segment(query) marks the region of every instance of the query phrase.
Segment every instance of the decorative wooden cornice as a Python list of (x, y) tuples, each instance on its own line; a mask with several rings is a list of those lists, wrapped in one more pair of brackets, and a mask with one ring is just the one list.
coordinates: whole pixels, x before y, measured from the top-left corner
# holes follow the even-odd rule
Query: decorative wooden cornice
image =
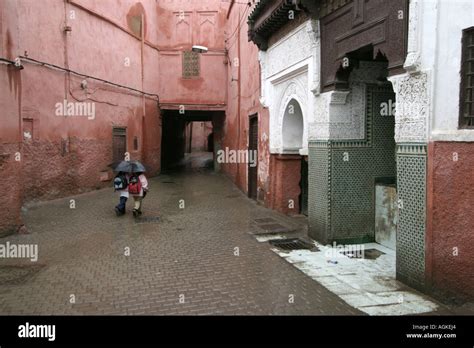
[[(268, 47), (268, 39), (277, 31), (288, 23), (299, 11), (303, 11), (312, 17), (315, 15), (316, 8), (315, 3), (320, 0), (260, 0), (257, 4), (248, 18), (249, 30), (249, 41), (253, 41), (261, 50), (266, 50)], [(294, 11), (293, 16), (292, 17), (290, 11)]]
[[(327, 15), (335, 11), (353, 0), (260, 0), (255, 6), (248, 18), (249, 30), (249, 41), (253, 41), (262, 51), (268, 49), (268, 39), (276, 32), (294, 18), (298, 12), (303, 11), (309, 18), (318, 19)], [(293, 16), (290, 15), (290, 11), (294, 11)]]

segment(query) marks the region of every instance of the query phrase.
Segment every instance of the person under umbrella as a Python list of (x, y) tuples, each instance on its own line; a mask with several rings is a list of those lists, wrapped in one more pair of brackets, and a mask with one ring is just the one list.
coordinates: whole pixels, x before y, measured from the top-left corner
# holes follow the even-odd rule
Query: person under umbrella
[(114, 171), (118, 173), (114, 180), (114, 185), (115, 191), (120, 193), (120, 199), (119, 204), (115, 207), (115, 211), (118, 217), (126, 213), (126, 203), (131, 193), (133, 197), (135, 205), (134, 206), (133, 215), (136, 217), (142, 214), (141, 209), (142, 201), (148, 190), (148, 182), (144, 174), (143, 174), (146, 170), (142, 163), (138, 161), (122, 161), (116, 165)]
[(123, 216), (126, 212), (126, 204), (129, 197), (128, 187), (129, 183), (130, 176), (127, 172), (123, 171), (119, 171), (117, 175), (114, 179), (114, 188), (116, 192), (119, 192), (119, 204), (115, 207), (115, 211), (117, 216)]
[(138, 217), (138, 216), (142, 215), (142, 210), (141, 212), (143, 197), (144, 199), (148, 191), (148, 182), (146, 177), (142, 171), (135, 171), (130, 178), (129, 189), (129, 193), (133, 196), (134, 202), (134, 206), (133, 213), (134, 217)]

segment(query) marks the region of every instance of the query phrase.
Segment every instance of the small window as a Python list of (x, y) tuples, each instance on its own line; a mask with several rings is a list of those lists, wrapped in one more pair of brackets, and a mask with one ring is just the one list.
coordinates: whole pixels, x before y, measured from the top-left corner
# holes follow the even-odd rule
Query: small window
[(201, 76), (200, 75), (200, 53), (191, 51), (187, 51), (183, 52), (182, 60), (183, 78), (187, 79), (197, 77)]
[(460, 116), (460, 128), (474, 128), (474, 27), (472, 27), (463, 31), (462, 46), (461, 84)]

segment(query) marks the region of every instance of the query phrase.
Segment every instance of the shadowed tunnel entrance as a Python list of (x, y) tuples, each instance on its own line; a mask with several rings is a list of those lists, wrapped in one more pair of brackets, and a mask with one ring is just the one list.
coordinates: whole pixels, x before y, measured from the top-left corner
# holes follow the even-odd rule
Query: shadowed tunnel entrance
[(220, 130), (224, 121), (225, 111), (200, 111), (162, 110), (162, 129), (161, 164), (162, 172), (179, 171), (191, 169), (196, 167), (209, 169), (216, 168), (214, 155), (220, 144)]

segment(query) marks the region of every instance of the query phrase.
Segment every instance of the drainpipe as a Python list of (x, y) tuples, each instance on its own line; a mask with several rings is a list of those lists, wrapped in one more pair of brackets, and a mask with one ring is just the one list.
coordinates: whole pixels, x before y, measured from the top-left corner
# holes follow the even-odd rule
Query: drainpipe
[(194, 124), (195, 123), (191, 122), (189, 124), (189, 139), (188, 152), (191, 153), (192, 151), (192, 144), (193, 132), (193, 128)]
[(229, 8), (227, 14), (227, 19), (229, 19), (230, 15), (231, 12), (235, 3), (235, 0), (232, 0)]
[[(63, 51), (64, 67), (69, 70), (68, 55), (68, 31), (66, 31), (66, 27), (68, 27), (67, 5), (67, 0), (64, 0), (64, 26), (63, 30), (64, 42), (64, 53)], [(68, 92), (70, 89), (70, 74), (66, 72), (65, 76), (64, 87), (64, 99), (67, 100), (68, 98)]]
[[(238, 99), (237, 100), (238, 133), (237, 144), (237, 150), (240, 150), (241, 123), (241, 31), (240, 24), (242, 19), (241, 16), (241, 10), (239, 7), (239, 14), (237, 40), (237, 48), (238, 64), (237, 85), (238, 89), (237, 94)], [(239, 184), (240, 174), (240, 163), (237, 163), (237, 171), (236, 180)]]

